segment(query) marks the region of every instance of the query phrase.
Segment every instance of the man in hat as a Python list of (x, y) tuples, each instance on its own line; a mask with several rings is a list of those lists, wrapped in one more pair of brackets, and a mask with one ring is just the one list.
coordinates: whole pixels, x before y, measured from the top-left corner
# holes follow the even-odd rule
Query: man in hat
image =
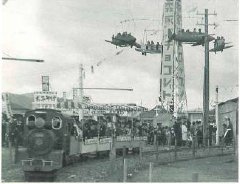
[(229, 117), (225, 117), (226, 125), (225, 123), (225, 127), (224, 138), (223, 136), (224, 140), (224, 141), (226, 145), (230, 145), (232, 143), (233, 137), (233, 129), (232, 124)]
[(161, 123), (157, 123), (157, 131), (156, 129), (157, 143), (158, 145), (162, 145), (163, 141), (162, 136), (162, 124)]
[(180, 122), (175, 121), (174, 125), (173, 125), (175, 137), (176, 142), (177, 146), (181, 146), (181, 143), (182, 139), (181, 141), (182, 133), (180, 123)]

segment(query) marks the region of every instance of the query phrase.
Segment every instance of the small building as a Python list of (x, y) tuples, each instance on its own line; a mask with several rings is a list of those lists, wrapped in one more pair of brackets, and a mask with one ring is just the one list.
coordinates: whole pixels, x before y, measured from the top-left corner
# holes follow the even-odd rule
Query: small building
[(238, 105), (239, 101), (238, 100), (238, 96), (237, 98), (231, 99), (224, 102), (222, 102), (218, 104), (218, 111), (219, 127), (218, 125), (219, 131), (219, 136), (222, 136), (223, 134), (223, 124), (227, 123), (226, 122), (226, 119), (229, 118), (231, 123), (232, 123), (233, 127), (234, 135), (236, 135), (238, 128)]
[(142, 112), (140, 115), (140, 119), (141, 123), (144, 123), (154, 125), (152, 126), (156, 127), (158, 123), (162, 123), (163, 126), (172, 126), (172, 124), (173, 124), (171, 120), (172, 120), (172, 114), (167, 112), (166, 110), (159, 106), (157, 106), (152, 109), (148, 111)]
[(153, 122), (153, 126), (156, 127), (159, 122), (160, 124), (161, 122), (162, 126), (166, 127), (164, 126), (172, 127), (174, 123), (173, 119), (173, 115), (171, 113), (165, 112), (161, 112), (154, 118)]

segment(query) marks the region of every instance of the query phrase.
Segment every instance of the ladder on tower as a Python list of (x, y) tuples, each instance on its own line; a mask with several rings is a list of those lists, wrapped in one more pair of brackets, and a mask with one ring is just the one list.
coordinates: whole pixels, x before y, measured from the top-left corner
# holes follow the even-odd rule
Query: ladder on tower
[[(10, 128), (13, 127), (9, 124), (13, 123), (13, 116), (12, 109), (10, 104), (9, 93), (3, 93), (2, 96), (2, 112), (5, 112), (8, 119), (7, 126), (7, 130), (8, 134), (11, 133)], [(11, 142), (10, 140), (9, 142), (9, 134), (8, 136), (9, 151), (10, 159), (11, 163), (15, 163), (16, 161), (16, 155), (17, 151), (15, 148), (15, 154), (13, 154), (13, 146)]]
[(10, 120), (11, 123), (13, 119), (13, 117), (12, 119), (13, 115), (11, 107), (9, 98), (9, 94), (7, 93), (3, 93), (2, 100), (4, 101), (2, 102), (3, 106), (2, 108), (3, 112), (7, 112), (6, 113), (7, 118)]

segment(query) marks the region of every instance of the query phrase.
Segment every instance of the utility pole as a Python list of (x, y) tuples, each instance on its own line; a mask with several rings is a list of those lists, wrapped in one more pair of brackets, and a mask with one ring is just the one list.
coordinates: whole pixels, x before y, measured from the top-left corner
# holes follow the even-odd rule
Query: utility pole
[(218, 86), (216, 86), (216, 95), (215, 110), (215, 118), (217, 130), (216, 131), (216, 145), (219, 145), (219, 118), (218, 114), (219, 116), (218, 111)]
[(84, 107), (83, 102), (83, 66), (84, 65), (80, 64), (79, 69), (79, 89), (80, 87), (79, 92), (79, 101), (81, 108), (80, 106), (79, 113), (79, 123), (83, 118), (84, 114), (83, 111)]
[(203, 100), (204, 100), (203, 115), (204, 119), (203, 130), (203, 140), (205, 147), (207, 144), (208, 131), (209, 123), (209, 49), (208, 32), (208, 9), (205, 9), (205, 35), (206, 33), (205, 40), (205, 59), (204, 76), (204, 96), (205, 96)]
[[(172, 95), (172, 108), (170, 104), (170, 113), (171, 111), (171, 107), (172, 109), (172, 117), (174, 120), (175, 114), (175, 96), (176, 98), (175, 93), (175, 56), (176, 42), (177, 41), (173, 40), (173, 72), (172, 77), (173, 75), (172, 81), (173, 79), (172, 93), (173, 97)], [(173, 3), (174, 15), (173, 13), (174, 17), (173, 19), (174, 29), (174, 34), (176, 31), (176, 0), (173, 1), (174, 5)]]
[[(208, 21), (208, 16), (211, 15), (217, 15), (216, 13), (212, 14), (210, 14), (208, 13), (208, 9), (205, 9), (205, 13), (203, 14), (197, 14), (200, 15), (204, 15), (205, 19), (205, 23), (203, 24), (196, 24), (199, 25), (204, 25), (205, 29), (205, 41), (204, 39), (205, 45), (205, 58), (204, 75), (203, 94), (203, 144), (206, 146), (208, 143), (208, 138), (209, 132), (208, 134), (209, 122), (209, 45), (208, 32), (208, 28), (209, 24)], [(211, 23), (210, 25), (212, 25)]]

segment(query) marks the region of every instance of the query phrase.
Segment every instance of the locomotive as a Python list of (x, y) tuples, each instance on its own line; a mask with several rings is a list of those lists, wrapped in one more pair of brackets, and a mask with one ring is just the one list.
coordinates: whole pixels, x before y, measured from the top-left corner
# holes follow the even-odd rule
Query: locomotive
[[(84, 131), (83, 133), (84, 126), (81, 127), (77, 121), (72, 117), (61, 112), (62, 111), (51, 109), (37, 109), (26, 112), (24, 119), (24, 148), (23, 153), (24, 157), (21, 161), (26, 181), (41, 177), (50, 180), (54, 180), (57, 170), (71, 163), (79, 160), (84, 155), (95, 153), (105, 152), (109, 153), (113, 146), (117, 150), (124, 148), (137, 149), (145, 144), (146, 144), (146, 137), (121, 136), (113, 137), (83, 137)], [(85, 125), (94, 120), (86, 120)], [(112, 143), (114, 138), (114, 144)]]

